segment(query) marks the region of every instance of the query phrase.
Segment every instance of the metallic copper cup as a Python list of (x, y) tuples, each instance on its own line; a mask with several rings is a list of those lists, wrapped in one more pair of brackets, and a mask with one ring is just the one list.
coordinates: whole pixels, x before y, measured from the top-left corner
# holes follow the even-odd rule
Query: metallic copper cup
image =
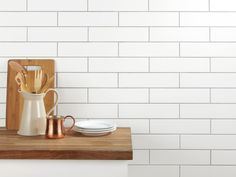
[[(47, 117), (47, 123), (46, 132), (45, 134), (46, 138), (53, 139), (64, 138), (66, 133), (67, 132), (71, 130), (74, 127), (75, 123), (75, 119), (71, 116), (70, 115), (63, 117), (65, 116), (52, 115)], [(72, 126), (68, 128), (64, 127), (64, 123), (66, 118), (69, 118), (73, 120), (73, 122)]]

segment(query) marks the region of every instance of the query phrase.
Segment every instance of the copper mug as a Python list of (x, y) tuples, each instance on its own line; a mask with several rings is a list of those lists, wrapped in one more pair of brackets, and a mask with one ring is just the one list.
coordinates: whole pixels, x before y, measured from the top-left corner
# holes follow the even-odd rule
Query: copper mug
[[(64, 138), (66, 133), (72, 129), (74, 127), (75, 123), (75, 119), (71, 116), (70, 115), (63, 117), (65, 116), (53, 115), (52, 115), (47, 117), (47, 123), (46, 132), (45, 136), (50, 139), (53, 139)], [(71, 127), (67, 128), (64, 125), (65, 119), (67, 119), (69, 118), (73, 120), (73, 123)]]

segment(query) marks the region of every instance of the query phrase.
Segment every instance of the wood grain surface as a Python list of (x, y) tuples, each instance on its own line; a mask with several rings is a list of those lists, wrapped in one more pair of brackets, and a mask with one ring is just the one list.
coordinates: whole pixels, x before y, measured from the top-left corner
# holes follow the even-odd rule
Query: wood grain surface
[[(6, 118), (6, 125), (7, 129), (14, 130), (18, 130), (19, 128), (20, 120), (23, 107), (23, 99), (18, 92), (18, 86), (16, 82), (15, 81), (15, 77), (17, 73), (11, 68), (8, 63), (7, 87), (7, 97)], [(49, 60), (31, 59), (27, 59), (22, 60), (19, 59), (15, 60), (10, 60), (7, 62), (14, 61), (22, 65), (23, 66), (41, 66), (44, 70), (47, 74), (48, 73), (50, 77), (53, 76), (55, 71), (54, 60)], [(44, 100), (45, 104), (46, 111), (50, 110), (54, 103), (54, 94), (52, 93), (48, 93)], [(54, 88), (54, 81), (50, 84), (50, 88)]]
[(43, 136), (26, 137), (17, 135), (15, 130), (2, 129), (0, 131), (0, 159), (60, 159), (101, 160), (132, 160), (132, 151), (131, 132), (130, 128), (118, 128), (115, 132), (111, 134), (106, 136), (96, 137), (88, 137), (84, 136), (79, 133), (73, 131), (64, 138), (62, 139), (47, 139)]

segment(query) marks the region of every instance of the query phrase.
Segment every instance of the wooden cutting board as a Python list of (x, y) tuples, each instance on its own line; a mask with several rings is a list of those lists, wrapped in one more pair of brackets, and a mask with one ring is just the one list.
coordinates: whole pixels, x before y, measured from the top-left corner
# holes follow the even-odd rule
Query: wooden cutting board
[[(54, 76), (55, 68), (54, 64), (54, 60), (50, 59), (50, 60), (30, 59), (17, 60), (13, 59), (8, 61), (8, 65), (7, 84), (7, 97), (6, 118), (6, 128), (12, 130), (17, 130), (19, 129), (20, 119), (23, 107), (23, 99), (18, 92), (18, 86), (16, 82), (15, 81), (15, 77), (17, 73), (9, 66), (9, 61), (14, 61), (22, 65), (23, 66), (41, 66), (45, 72), (46, 73), (48, 73), (49, 77)], [(54, 102), (54, 94), (52, 93), (48, 93), (45, 98), (44, 100), (46, 111), (47, 111), (53, 106)], [(54, 88), (54, 80), (50, 86), (50, 88)]]

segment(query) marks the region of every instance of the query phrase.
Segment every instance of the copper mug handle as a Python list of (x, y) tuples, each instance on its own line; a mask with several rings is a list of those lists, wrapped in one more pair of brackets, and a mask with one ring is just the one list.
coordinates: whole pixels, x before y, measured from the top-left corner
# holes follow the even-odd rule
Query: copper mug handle
[(75, 123), (75, 118), (73, 116), (69, 115), (68, 114), (65, 118), (64, 116), (64, 120), (69, 119), (67, 118), (71, 118), (73, 121), (73, 123), (71, 127), (67, 128), (65, 128), (65, 132), (68, 132), (69, 131), (74, 127)]

